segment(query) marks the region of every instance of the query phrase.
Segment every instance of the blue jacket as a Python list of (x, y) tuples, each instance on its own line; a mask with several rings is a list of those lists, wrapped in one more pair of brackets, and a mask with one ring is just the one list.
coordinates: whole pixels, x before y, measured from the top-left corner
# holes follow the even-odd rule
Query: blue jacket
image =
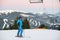
[(20, 19), (18, 19), (17, 24), (19, 23), (19, 28), (22, 28), (22, 20)]

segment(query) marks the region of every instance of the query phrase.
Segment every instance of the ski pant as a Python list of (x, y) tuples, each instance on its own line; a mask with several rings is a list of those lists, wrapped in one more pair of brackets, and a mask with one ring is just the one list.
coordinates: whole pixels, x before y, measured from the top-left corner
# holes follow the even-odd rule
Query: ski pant
[(18, 36), (22, 36), (23, 30), (22, 28), (18, 28), (18, 33), (17, 34)]

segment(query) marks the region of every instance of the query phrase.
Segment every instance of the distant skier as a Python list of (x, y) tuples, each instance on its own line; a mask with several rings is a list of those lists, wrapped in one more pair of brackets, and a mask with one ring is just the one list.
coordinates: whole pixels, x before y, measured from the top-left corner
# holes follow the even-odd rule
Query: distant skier
[(21, 15), (17, 21), (18, 27), (18, 31), (17, 35), (18, 37), (22, 37), (23, 30), (22, 27), (23, 23), (22, 22)]

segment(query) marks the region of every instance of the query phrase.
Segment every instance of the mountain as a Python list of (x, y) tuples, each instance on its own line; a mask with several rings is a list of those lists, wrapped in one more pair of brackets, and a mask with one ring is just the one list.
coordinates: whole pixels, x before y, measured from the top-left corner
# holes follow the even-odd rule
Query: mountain
[[(23, 12), (16, 10), (18, 11), (14, 10), (7, 10), (5, 11), (0, 11), (0, 19), (1, 17), (2, 21), (0, 21), (1, 23), (0, 24), (1, 30), (2, 28), (2, 27), (4, 23), (3, 24), (3, 19), (7, 19), (9, 21), (7, 22), (9, 25), (13, 25), (13, 23), (17, 16), (18, 18), (20, 15), (24, 18), (23, 19), (26, 17), (27, 17), (31, 27), (32, 28), (38, 27), (42, 24), (44, 24), (48, 26), (49, 28), (52, 22), (53, 23), (55, 19), (56, 21), (57, 19), (59, 23), (60, 23), (59, 19), (60, 21), (60, 17), (58, 16), (58, 19), (56, 15), (56, 14), (50, 14), (44, 13), (43, 14), (37, 13), (36, 14), (32, 13)], [(60, 14), (57, 14), (57, 15), (60, 15)], [(2, 26), (1, 24), (2, 22)], [(52, 21), (51, 22), (51, 20), (52, 20)], [(53, 19), (54, 19), (54, 20), (53, 20)]]

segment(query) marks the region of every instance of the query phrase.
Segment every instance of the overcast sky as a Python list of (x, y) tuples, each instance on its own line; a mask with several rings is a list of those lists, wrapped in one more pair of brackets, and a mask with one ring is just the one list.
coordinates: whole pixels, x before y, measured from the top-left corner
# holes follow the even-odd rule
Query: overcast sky
[(29, 0), (0, 0), (0, 10), (19, 10), (27, 12), (36, 12), (34, 13), (39, 12), (37, 13), (42, 12), (44, 12), (42, 11), (49, 13), (56, 13), (60, 11), (60, 5), (58, 4), (60, 4), (58, 0), (44, 0), (43, 3), (30, 3)]

